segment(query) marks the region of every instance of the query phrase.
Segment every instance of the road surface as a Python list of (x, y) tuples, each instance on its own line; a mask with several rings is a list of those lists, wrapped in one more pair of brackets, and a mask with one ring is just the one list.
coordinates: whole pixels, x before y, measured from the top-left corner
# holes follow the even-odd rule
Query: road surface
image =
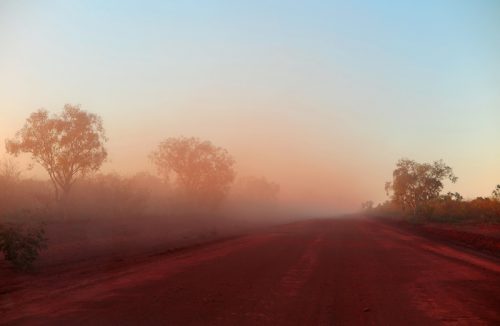
[(500, 325), (500, 264), (498, 260), (418, 236), (373, 219), (363, 218), (341, 218), (307, 221), (276, 227), (248, 235), (177, 252), (98, 264), (87, 263), (80, 266), (64, 266), (33, 276), (27, 276), (14, 285), (4, 286), (0, 295), (0, 324), (113, 325), (384, 325)]

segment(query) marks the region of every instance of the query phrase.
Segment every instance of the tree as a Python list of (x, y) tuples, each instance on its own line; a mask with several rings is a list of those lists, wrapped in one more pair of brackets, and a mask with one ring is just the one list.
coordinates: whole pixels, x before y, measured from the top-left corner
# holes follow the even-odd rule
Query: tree
[(0, 180), (2, 179), (11, 181), (18, 180), (19, 180), (21, 173), (21, 171), (18, 166), (14, 161), (10, 159), (5, 159), (7, 160), (0, 161)]
[(101, 118), (94, 114), (81, 110), (79, 106), (74, 106), (67, 104), (60, 115), (49, 115), (48, 111), (41, 109), (31, 114), (22, 129), (18, 131), (15, 138), (6, 141), (6, 149), (8, 153), (16, 156), (22, 153), (30, 153), (33, 160), (39, 164), (47, 171), (54, 188), (56, 200), (65, 202), (70, 191), (77, 177), (92, 171), (97, 171), (108, 156), (104, 145), (106, 138)]
[(454, 183), (456, 182), (457, 178), (453, 173), (452, 168), (446, 165), (442, 160), (431, 163), (418, 163), (412, 160), (406, 159), (402, 159), (397, 162), (396, 168), (393, 172), (393, 181), (386, 183), (385, 188), (388, 195), (392, 191), (392, 201), (405, 210), (410, 210), (415, 216), (423, 204), (433, 199), (439, 198), (440, 193), (444, 186), (443, 181), (447, 179)]
[(500, 183), (499, 186), (498, 184), (494, 190), (493, 189), (492, 195), (493, 199), (498, 200), (496, 201), (500, 201)]
[(454, 201), (459, 202), (463, 201), (463, 197), (460, 193), (456, 192), (455, 193), (449, 192), (446, 194), (441, 196), (441, 199), (447, 201)]
[(249, 176), (247, 177), (239, 178), (237, 182), (237, 190), (238, 194), (244, 197), (248, 200), (254, 202), (260, 202), (262, 203), (267, 202), (271, 203), (277, 201), (280, 190), (280, 185), (276, 183), (269, 181), (263, 177), (259, 177)]
[(360, 203), (362, 204), (361, 205), (362, 210), (372, 210), (374, 205), (373, 201), (369, 200), (365, 202)]
[(151, 154), (151, 159), (156, 166), (160, 174), (167, 180), (174, 178), (175, 183), (186, 196), (197, 204), (206, 205), (216, 205), (226, 196), (231, 184), (235, 178), (234, 165), (234, 160), (225, 149), (214, 146), (210, 141), (201, 141), (199, 138), (173, 137), (167, 139), (160, 143), (156, 151)]
[(16, 163), (12, 160), (4, 160), (0, 162), (0, 215), (2, 215), (12, 207), (12, 203), (15, 202), (16, 195), (19, 191), (19, 184), (21, 172)]

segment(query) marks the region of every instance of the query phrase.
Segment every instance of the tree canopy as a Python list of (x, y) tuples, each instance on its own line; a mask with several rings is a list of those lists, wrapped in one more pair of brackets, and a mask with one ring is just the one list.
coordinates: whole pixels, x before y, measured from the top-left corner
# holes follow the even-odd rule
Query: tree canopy
[(493, 199), (500, 201), (500, 184), (498, 185), (497, 185), (495, 189), (492, 191), (492, 195)]
[(194, 201), (198, 204), (216, 204), (226, 196), (231, 184), (235, 178), (234, 165), (234, 160), (225, 149), (215, 146), (210, 141), (203, 141), (197, 138), (192, 137), (188, 138), (184, 137), (171, 137), (161, 142), (158, 147), (151, 155), (151, 159), (156, 166), (160, 174), (167, 180), (173, 179), (173, 180), (189, 199)]
[(385, 188), (388, 195), (392, 192), (392, 201), (398, 205), (404, 210), (410, 210), (413, 214), (417, 214), (419, 208), (422, 204), (439, 197), (444, 186), (443, 181), (448, 179), (454, 184), (458, 178), (453, 174), (452, 168), (445, 164), (442, 160), (431, 163), (420, 163), (407, 159), (402, 159), (397, 162), (396, 168), (393, 172), (393, 181), (386, 183)]
[(106, 139), (101, 118), (94, 114), (81, 110), (80, 107), (67, 104), (60, 115), (50, 115), (48, 111), (41, 109), (31, 114), (22, 129), (17, 132), (15, 138), (6, 141), (6, 149), (8, 153), (15, 155), (22, 153), (30, 153), (34, 161), (38, 163), (47, 171), (54, 187), (56, 199), (61, 199), (61, 195), (67, 195), (78, 176), (89, 172), (98, 170), (107, 157), (107, 152), (104, 146)]

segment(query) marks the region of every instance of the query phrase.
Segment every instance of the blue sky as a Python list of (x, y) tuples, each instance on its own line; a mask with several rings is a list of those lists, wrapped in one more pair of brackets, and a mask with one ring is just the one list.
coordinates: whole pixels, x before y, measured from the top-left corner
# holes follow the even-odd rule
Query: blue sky
[[(242, 174), (268, 175), (297, 197), (305, 194), (322, 205), (349, 208), (366, 199), (384, 200), (383, 182), (389, 179), (396, 160), (403, 156), (426, 162), (442, 158), (455, 169), (460, 181), (454, 188), (467, 196), (488, 195), (500, 179), (500, 1), (130, 1), (0, 1), (0, 139), (12, 136), (29, 113), (41, 107), (57, 111), (66, 103), (77, 103), (103, 117), (109, 136), (110, 161), (104, 169), (127, 173), (150, 168), (146, 156), (162, 138), (183, 134), (205, 138), (229, 149), (236, 157)], [(297, 170), (288, 168), (293, 160)]]

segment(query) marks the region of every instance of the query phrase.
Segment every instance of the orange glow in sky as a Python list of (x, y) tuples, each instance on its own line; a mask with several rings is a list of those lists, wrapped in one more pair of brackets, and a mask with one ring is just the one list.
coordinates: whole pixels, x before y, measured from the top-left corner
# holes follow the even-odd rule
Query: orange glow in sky
[[(487, 196), (500, 180), (500, 71), (499, 6), (493, 2), (481, 1), (444, 6), (431, 1), (416, 2), (410, 10), (403, 4), (327, 4), (315, 1), (299, 4), (258, 2), (190, 5), (180, 3), (118, 4), (111, 6), (96, 2), (33, 4), (27, 9), (25, 2), (9, 1), (0, 3), (0, 141), (13, 136), (30, 113), (41, 107), (58, 113), (66, 103), (80, 104), (83, 109), (102, 116), (109, 139), (109, 159), (102, 170), (130, 174), (145, 170), (154, 172), (147, 156), (162, 139), (173, 136), (195, 136), (227, 149), (236, 158), (238, 176), (263, 176), (281, 185), (281, 201), (298, 206), (314, 207), (321, 213), (358, 209), (361, 201), (370, 200), (385, 201), (384, 182), (389, 180), (396, 161), (403, 157), (424, 161), (443, 160), (453, 168), (460, 181), (449, 189), (458, 191), (466, 197)], [(44, 175), (36, 169), (26, 175)]]

